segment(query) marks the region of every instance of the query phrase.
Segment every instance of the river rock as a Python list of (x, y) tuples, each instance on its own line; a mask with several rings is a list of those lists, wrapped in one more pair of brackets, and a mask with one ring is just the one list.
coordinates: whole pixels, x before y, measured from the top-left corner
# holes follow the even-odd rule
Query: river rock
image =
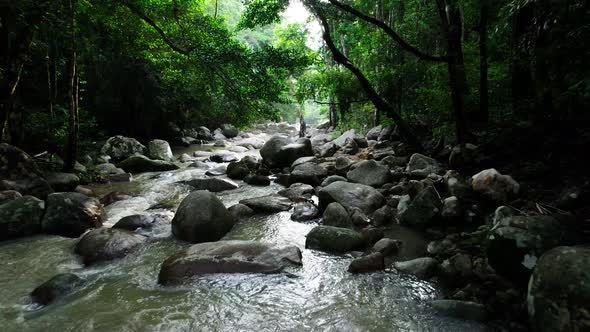
[(276, 213), (290, 210), (293, 203), (287, 198), (276, 194), (274, 195), (270, 195), (259, 197), (242, 200), (238, 203), (246, 205), (258, 213)]
[(294, 208), (293, 212), (290, 218), (295, 221), (307, 221), (312, 220), (317, 218), (319, 213), (318, 209), (313, 203), (309, 202), (301, 202), (303, 203), (296, 204)]
[(22, 197), (22, 196), (18, 191), (12, 190), (7, 190), (3, 191), (0, 191), (0, 205), (16, 200)]
[(338, 202), (347, 209), (351, 210), (354, 208), (358, 208), (366, 214), (370, 214), (385, 204), (385, 199), (382, 194), (372, 187), (361, 184), (345, 182), (339, 181), (340, 182), (335, 182), (319, 190), (318, 194), (320, 209), (327, 207), (327, 205), (333, 202)]
[(172, 221), (172, 233), (178, 238), (193, 243), (199, 243), (219, 240), (229, 232), (235, 223), (235, 219), (215, 194), (208, 191), (194, 191), (187, 196), (181, 203)]
[(204, 177), (206, 178), (197, 178), (184, 182), (194, 188), (194, 190), (207, 190), (211, 192), (222, 192), (222, 191), (238, 189), (239, 185), (229, 180), (218, 178)]
[(114, 191), (107, 194), (100, 198), (100, 202), (103, 206), (107, 206), (116, 202), (129, 199), (133, 196), (129, 193), (123, 192)]
[(381, 125), (374, 127), (367, 132), (366, 137), (367, 140), (378, 140), (380, 134), (382, 130), (383, 129)]
[(47, 181), (43, 177), (32, 157), (18, 148), (4, 143), (0, 143), (0, 190), (14, 190), (19, 192), (24, 195), (31, 195), (42, 199), (46, 198), (49, 193), (53, 192), (53, 190)]
[(352, 228), (352, 220), (347, 210), (340, 204), (336, 202), (331, 202), (326, 208), (324, 212), (323, 217), (322, 224), (329, 226), (345, 228)]
[(245, 178), (249, 174), (255, 172), (259, 168), (260, 164), (258, 160), (254, 157), (250, 156), (246, 156), (239, 161), (235, 161), (230, 163), (227, 167), (227, 174), (229, 178), (234, 179), (241, 180)]
[(168, 142), (164, 140), (156, 139), (148, 142), (149, 156), (153, 159), (168, 161), (173, 160), (173, 156), (172, 151)]
[(80, 181), (79, 177), (74, 174), (70, 173), (49, 173), (46, 178), (49, 183), (53, 189), (59, 192), (64, 192), (73, 191), (78, 185)]
[(448, 316), (458, 318), (463, 320), (484, 321), (487, 319), (487, 312), (484, 305), (478, 303), (467, 301), (449, 300), (445, 299), (443, 300), (434, 300), (430, 302), (431, 306), (439, 313)]
[(291, 173), (290, 179), (292, 183), (303, 183), (311, 185), (316, 186), (320, 184), (323, 178), (325, 178), (328, 174), (327, 170), (323, 167), (317, 164), (313, 163), (305, 163), (295, 167)]
[(369, 186), (376, 187), (380, 187), (386, 183), (391, 182), (391, 175), (388, 167), (379, 165), (373, 160), (366, 160), (358, 163), (356, 167), (352, 170), (347, 173), (347, 177), (350, 182), (359, 183)]
[(324, 179), (320, 185), (321, 187), (325, 187), (335, 182), (341, 181), (345, 182), (349, 181), (346, 178), (338, 175), (331, 175)]
[(269, 177), (264, 175), (250, 174), (244, 178), (244, 182), (250, 185), (257, 186), (269, 186), (271, 182)]
[(529, 318), (534, 331), (544, 332), (563, 331), (590, 331), (590, 321), (588, 317), (590, 310), (590, 249), (586, 247), (557, 247), (545, 253), (540, 259), (530, 279), (527, 298)]
[(0, 241), (13, 239), (37, 234), (41, 232), (41, 221), (44, 211), (45, 204), (43, 201), (31, 196), (24, 196), (0, 205)]
[(367, 255), (356, 258), (352, 260), (348, 268), (348, 272), (355, 273), (362, 273), (371, 272), (385, 270), (384, 257), (380, 252), (375, 252)]
[(170, 162), (161, 160), (154, 160), (150, 159), (145, 156), (141, 155), (134, 155), (117, 164), (117, 166), (127, 172), (133, 173), (150, 172), (159, 172), (175, 170), (179, 168), (178, 166)]
[(351, 229), (321, 225), (315, 227), (307, 234), (305, 247), (309, 249), (315, 249), (330, 252), (345, 252), (361, 248), (366, 244), (365, 240), (361, 234)]
[(223, 124), (220, 128), (223, 135), (228, 138), (233, 138), (238, 136), (239, 132), (233, 125), (229, 124)]
[(201, 126), (197, 128), (197, 138), (202, 140), (209, 141), (213, 140), (213, 137), (210, 130), (207, 127)]
[(421, 279), (428, 279), (432, 277), (437, 273), (439, 266), (438, 262), (434, 258), (428, 257), (423, 257), (407, 261), (399, 262), (395, 262), (393, 266), (398, 272), (415, 275), (417, 277)]
[(399, 250), (401, 246), (401, 242), (398, 240), (396, 240), (388, 238), (382, 238), (374, 244), (371, 250), (373, 252), (378, 252), (385, 256), (391, 255), (397, 253)]
[(478, 147), (472, 144), (467, 143), (467, 144), (458, 145), (452, 148), (449, 158), (449, 166), (453, 169), (461, 170), (462, 171), (467, 169), (475, 163), (479, 161), (478, 151)]
[(99, 228), (86, 233), (80, 240), (76, 246), (75, 252), (81, 256), (85, 264), (89, 265), (100, 262), (122, 258), (126, 256), (140, 245), (145, 242), (147, 238), (145, 236), (125, 230), (113, 228)]
[(239, 220), (247, 218), (252, 216), (255, 214), (254, 210), (243, 204), (236, 204), (227, 209), (234, 217), (237, 220)]
[(292, 143), (282, 146), (279, 151), (279, 159), (282, 159), (281, 166), (289, 166), (293, 164), (299, 158), (312, 156), (314, 155), (311, 144), (310, 140), (306, 138), (301, 138), (296, 143)]
[(106, 215), (103, 206), (97, 198), (87, 196), (74, 192), (68, 193), (54, 193), (49, 195), (47, 199), (47, 208), (42, 221), (42, 228), (44, 233), (74, 238), (79, 236), (89, 229), (102, 226), (103, 219)]
[(319, 134), (311, 137), (310, 141), (314, 152), (317, 153), (319, 152), (319, 148), (332, 140), (332, 139), (331, 135), (327, 134)]
[(300, 183), (294, 183), (287, 188), (279, 191), (278, 194), (285, 197), (289, 198), (291, 200), (298, 200), (302, 197), (309, 198), (314, 194), (315, 190), (311, 185)]
[(131, 215), (124, 217), (117, 222), (112, 228), (118, 229), (122, 229), (132, 231), (143, 228), (144, 229), (149, 229), (154, 225), (155, 219), (153, 216), (147, 215)]
[(84, 280), (76, 275), (71, 273), (63, 273), (55, 276), (33, 290), (31, 294), (32, 303), (37, 303), (43, 305), (47, 305), (58, 299), (66, 296), (71, 293), (84, 284)]
[(277, 168), (289, 166), (294, 161), (293, 159), (290, 163), (285, 160), (281, 160), (281, 154), (280, 152), (281, 148), (291, 143), (290, 139), (286, 137), (282, 136), (273, 136), (266, 142), (260, 151), (262, 157), (265, 164), (272, 168)]
[(341, 148), (341, 153), (351, 155), (358, 153), (359, 149), (359, 148), (358, 144), (354, 138), (347, 138), (344, 145)]
[(415, 176), (426, 177), (430, 174), (438, 174), (444, 171), (436, 160), (418, 153), (416, 153), (411, 156), (408, 164), (405, 171)]
[(449, 220), (457, 220), (463, 215), (464, 209), (461, 203), (457, 197), (453, 196), (443, 199), (443, 205), (441, 215), (444, 219)]
[(338, 150), (339, 147), (334, 143), (332, 142), (328, 142), (324, 144), (317, 148), (317, 155), (320, 157), (324, 158), (333, 156)]
[(312, 156), (306, 156), (308, 157), (303, 157), (299, 158), (293, 162), (291, 166), (291, 170), (295, 168), (296, 166), (307, 163), (311, 162), (312, 163), (317, 163), (318, 161), (316, 157)]
[(439, 197), (433, 187), (429, 186), (428, 187), (419, 192), (417, 196), (411, 201), (407, 207), (400, 206), (402, 201), (398, 204), (398, 209), (400, 224), (415, 227), (422, 228), (435, 219), (434, 218), (439, 215), (442, 205)]
[(352, 160), (347, 156), (338, 156), (335, 161), (335, 167), (336, 173), (344, 175), (352, 168), (353, 164)]
[(103, 163), (105, 164), (100, 164), (95, 166), (95, 170), (101, 174), (101, 175), (106, 177), (114, 175), (125, 174), (126, 172), (122, 169), (117, 167), (113, 164), (109, 163)]
[(212, 161), (218, 163), (223, 163), (235, 161), (238, 159), (236, 155), (235, 154), (225, 150), (221, 150), (212, 154), (209, 158)]
[(302, 266), (301, 252), (296, 246), (280, 247), (269, 244), (252, 241), (229, 240), (197, 244), (168, 258), (162, 265), (158, 279), (160, 284), (167, 285), (179, 284), (193, 277), (204, 274), (221, 273), (277, 273), (289, 266)]
[(354, 139), (356, 135), (356, 131), (354, 129), (350, 129), (334, 140), (332, 142), (340, 148), (342, 148), (346, 143), (347, 138)]
[(227, 172), (227, 166), (223, 165), (219, 165), (219, 166), (212, 168), (206, 171), (205, 175), (210, 176), (221, 176), (226, 174)]
[(470, 197), (472, 192), (470, 186), (464, 178), (457, 172), (453, 170), (449, 170), (444, 176), (443, 179), (446, 189), (450, 196), (455, 196), (460, 199), (465, 199)]
[(515, 197), (520, 192), (520, 186), (510, 175), (502, 175), (496, 170), (492, 168), (480, 172), (472, 177), (471, 186), (473, 190), (483, 195), (489, 199), (496, 201), (504, 202)]
[(541, 215), (539, 216), (512, 216), (499, 220), (492, 230), (488, 238), (487, 254), (490, 265), (500, 274), (520, 284), (525, 285), (539, 257), (548, 250), (559, 245), (570, 244), (576, 239), (562, 221), (551, 216)]
[(136, 154), (144, 154), (147, 152), (147, 148), (135, 139), (122, 136), (118, 135), (109, 138), (106, 142), (101, 149), (101, 153), (105, 154), (109, 156), (116, 161), (122, 160)]

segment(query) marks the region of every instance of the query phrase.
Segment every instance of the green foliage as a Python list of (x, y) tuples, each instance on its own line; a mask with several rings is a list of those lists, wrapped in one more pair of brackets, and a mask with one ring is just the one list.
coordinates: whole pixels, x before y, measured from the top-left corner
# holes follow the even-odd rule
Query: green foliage
[(280, 19), (279, 13), (285, 10), (289, 4), (289, 0), (251, 0), (242, 16), (242, 18), (238, 25), (238, 28), (247, 28), (252, 29), (258, 26), (262, 26), (274, 23), (278, 23)]

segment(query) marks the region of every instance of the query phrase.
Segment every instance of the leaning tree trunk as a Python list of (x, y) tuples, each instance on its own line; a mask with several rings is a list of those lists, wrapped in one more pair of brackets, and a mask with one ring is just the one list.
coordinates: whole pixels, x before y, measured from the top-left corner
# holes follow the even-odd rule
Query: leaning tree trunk
[(69, 0), (70, 22), (71, 52), (69, 62), (68, 93), (68, 99), (70, 104), (69, 109), (69, 120), (68, 143), (66, 150), (66, 156), (64, 166), (64, 171), (69, 172), (73, 172), (77, 156), (78, 144), (79, 123), (78, 116), (78, 81), (77, 60), (76, 45), (75, 22), (75, 0)]

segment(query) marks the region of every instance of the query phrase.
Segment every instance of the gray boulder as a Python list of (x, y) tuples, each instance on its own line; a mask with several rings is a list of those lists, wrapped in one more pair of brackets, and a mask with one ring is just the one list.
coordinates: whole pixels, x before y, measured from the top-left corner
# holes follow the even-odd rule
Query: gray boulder
[(238, 203), (246, 205), (258, 213), (276, 213), (290, 210), (293, 204), (288, 198), (278, 195), (269, 195), (265, 196), (242, 200)]
[(100, 174), (103, 176), (107, 177), (115, 175), (125, 174), (126, 172), (122, 169), (117, 167), (113, 164), (109, 163), (103, 163), (105, 164), (100, 164), (95, 166), (95, 170)]
[(207, 127), (201, 126), (197, 128), (197, 138), (202, 140), (209, 141), (213, 140), (213, 137), (210, 130)]
[(590, 322), (587, 317), (590, 310), (590, 249), (586, 247), (557, 247), (547, 252), (541, 257), (529, 282), (527, 301), (530, 322), (534, 331), (544, 332), (563, 331), (590, 331)]
[[(422, 228), (434, 220), (434, 218), (438, 216), (442, 207), (440, 199), (433, 187), (429, 186), (428, 187), (419, 192), (417, 196), (411, 202), (406, 208), (398, 205), (398, 209), (400, 224), (415, 227)], [(403, 204), (401, 200), (399, 204)]]
[(141, 155), (134, 155), (117, 164), (117, 167), (122, 169), (127, 172), (133, 173), (150, 172), (158, 172), (175, 170), (179, 168), (178, 166), (170, 162), (161, 160), (154, 160), (150, 159), (145, 156)]
[(383, 128), (379, 124), (379, 126), (374, 127), (367, 132), (366, 137), (367, 140), (378, 140), (380, 134)]
[(303, 203), (296, 204), (294, 208), (293, 212), (290, 218), (295, 221), (307, 221), (312, 220), (318, 218), (319, 212), (317, 207), (313, 203), (309, 202), (301, 202)]
[(459, 218), (463, 215), (464, 209), (462, 204), (456, 196), (452, 196), (444, 199), (443, 204), (441, 215), (444, 219), (449, 220), (455, 220)]
[(225, 273), (280, 273), (285, 267), (302, 265), (301, 251), (295, 246), (279, 247), (269, 244), (252, 241), (246, 241), (230, 240), (197, 244), (168, 258), (162, 265), (158, 279), (160, 284), (167, 285), (180, 284), (202, 274)]
[(323, 167), (317, 164), (313, 163), (305, 163), (296, 166), (293, 170), (290, 175), (290, 179), (291, 183), (302, 183), (311, 185), (316, 186), (320, 184), (323, 178), (325, 178), (328, 174), (327, 170)]
[(390, 167), (378, 165), (374, 160), (366, 160), (358, 163), (356, 167), (352, 170), (347, 173), (347, 177), (350, 182), (359, 183), (369, 186), (376, 187), (380, 187), (386, 183), (391, 182), (391, 176), (389, 168)]
[(184, 182), (194, 188), (194, 190), (207, 190), (211, 192), (220, 192), (222, 191), (238, 189), (239, 185), (229, 180), (218, 178), (213, 178), (207, 177), (203, 178), (197, 178)]
[(173, 156), (172, 151), (168, 142), (164, 140), (155, 139), (148, 143), (149, 155), (152, 159), (160, 160), (169, 161), (173, 160)]
[(236, 204), (227, 209), (233, 215), (236, 220), (239, 220), (247, 218), (252, 216), (255, 214), (254, 210), (253, 210), (247, 206), (242, 204)]
[(147, 152), (147, 148), (135, 139), (122, 136), (118, 135), (109, 138), (106, 142), (101, 149), (101, 153), (109, 156), (116, 161), (122, 160), (136, 154), (144, 154)]
[(431, 306), (439, 313), (444, 315), (461, 319), (466, 320), (480, 321), (484, 321), (488, 318), (487, 312), (484, 305), (478, 303), (467, 301), (450, 300), (444, 299), (446, 300), (435, 300), (430, 302)]
[(0, 241), (14, 239), (20, 237), (28, 236), (40, 233), (41, 231), (41, 221), (44, 211), (45, 204), (43, 201), (31, 196), (24, 196), (0, 205)]
[(364, 273), (377, 271), (381, 271), (385, 269), (384, 256), (378, 252), (374, 252), (376, 253), (371, 253), (367, 255), (356, 258), (352, 260), (348, 268), (348, 272), (355, 273)]
[(353, 138), (347, 138), (344, 145), (341, 148), (341, 153), (351, 155), (353, 155), (359, 152), (359, 147), (357, 141)]
[(42, 229), (44, 233), (74, 238), (78, 237), (89, 229), (102, 226), (103, 219), (106, 214), (100, 201), (96, 198), (83, 195), (79, 193), (71, 192), (66, 193), (54, 193), (49, 195), (47, 199), (47, 208), (42, 221)]
[(324, 179), (320, 185), (321, 187), (325, 187), (335, 182), (341, 181), (346, 182), (349, 180), (344, 177), (336, 175), (331, 175)]
[(317, 155), (324, 158), (333, 156), (338, 150), (339, 147), (333, 142), (328, 142), (324, 144), (317, 148)]
[(255, 172), (259, 168), (260, 164), (258, 160), (254, 157), (250, 156), (246, 156), (239, 161), (235, 161), (230, 163), (227, 167), (227, 174), (229, 178), (234, 179), (241, 180), (245, 178), (249, 174)]
[(335, 182), (321, 189), (320, 189), (318, 193), (320, 209), (324, 209), (329, 203), (338, 202), (347, 209), (351, 210), (356, 207), (366, 214), (370, 214), (385, 204), (385, 199), (382, 194), (372, 187), (357, 183), (341, 182)]
[(317, 153), (319, 152), (319, 148), (332, 140), (332, 139), (331, 135), (327, 134), (319, 134), (311, 137), (310, 141), (314, 152)]
[(332, 142), (336, 145), (341, 148), (346, 145), (346, 141), (348, 138), (353, 139), (354, 139), (356, 135), (356, 131), (354, 129), (350, 129), (334, 140)]
[(132, 215), (121, 218), (112, 228), (117, 229), (122, 229), (132, 231), (139, 229), (149, 229), (154, 225), (155, 219), (153, 216), (147, 215)]
[(178, 238), (193, 243), (197, 243), (215, 241), (219, 240), (229, 232), (235, 223), (234, 217), (225, 207), (216, 195), (208, 191), (194, 191), (187, 196), (181, 203), (172, 221), (172, 233)]
[(399, 250), (401, 246), (401, 242), (398, 240), (396, 240), (388, 238), (382, 238), (374, 244), (371, 250), (373, 252), (378, 252), (386, 256), (397, 253)]
[(221, 129), (221, 133), (226, 137), (229, 138), (233, 138), (238, 136), (239, 132), (233, 125), (229, 124), (223, 124), (220, 129)]
[(5, 190), (14, 190), (19, 192), (24, 195), (31, 195), (42, 199), (46, 198), (49, 193), (53, 192), (53, 190), (47, 181), (43, 178), (42, 174), (31, 156), (18, 148), (4, 143), (0, 143), (0, 191)]
[(423, 258), (418, 258), (408, 261), (399, 262), (395, 262), (393, 266), (399, 272), (407, 274), (411, 274), (421, 279), (428, 279), (434, 276), (438, 272), (439, 266), (438, 262), (434, 258), (428, 257), (421, 257)]
[(302, 197), (306, 198), (310, 198), (314, 193), (314, 189), (311, 185), (300, 183), (295, 183), (287, 188), (279, 191), (278, 194), (285, 197), (289, 198), (291, 200), (298, 200), (302, 198)]
[(37, 303), (43, 305), (47, 305), (59, 299), (64, 297), (73, 292), (78, 288), (84, 284), (84, 280), (72, 273), (63, 273), (55, 276), (33, 290), (31, 294), (32, 303)]
[(210, 176), (221, 176), (226, 174), (227, 172), (227, 166), (223, 165), (221, 165), (210, 169), (206, 171), (205, 175)]
[(444, 170), (435, 159), (428, 157), (418, 153), (416, 153), (411, 156), (408, 164), (406, 168), (406, 172), (416, 176), (426, 177), (430, 174), (440, 174)]
[(337, 227), (323, 226), (316, 226), (307, 234), (305, 247), (309, 249), (315, 249), (330, 252), (345, 252), (361, 248), (366, 244), (365, 240), (361, 234), (351, 229)]
[(323, 215), (323, 224), (329, 226), (345, 228), (352, 228), (352, 220), (347, 210), (340, 204), (336, 202), (331, 202), (326, 208)]
[(492, 200), (497, 201), (504, 202), (515, 197), (520, 192), (520, 186), (510, 175), (502, 175), (496, 170), (492, 168), (480, 172), (472, 177), (471, 186), (473, 190)]
[(282, 146), (279, 151), (279, 159), (281, 159), (281, 166), (291, 166), (298, 158), (313, 156), (314, 154), (312, 150), (311, 144), (310, 140), (306, 138), (301, 138), (303, 139), (299, 139), (297, 143), (293, 143)]
[(111, 228), (100, 228), (91, 231), (85, 234), (76, 245), (75, 252), (81, 256), (86, 265), (91, 265), (100, 262), (108, 261), (124, 257), (136, 249), (148, 239), (145, 236), (126, 230)]
[(273, 136), (266, 142), (260, 151), (262, 157), (265, 164), (266, 164), (271, 168), (276, 168), (289, 166), (294, 160), (289, 163), (285, 160), (281, 160), (281, 156), (280, 152), (281, 148), (291, 143), (290, 139), (286, 137), (282, 136)]
[(255, 186), (269, 186), (271, 182), (269, 177), (264, 175), (254, 174), (249, 174), (244, 178), (244, 182), (250, 185)]
[(4, 191), (0, 191), (0, 205), (16, 200), (22, 197), (22, 196), (18, 191), (12, 190), (6, 190)]
[(60, 192), (64, 192), (73, 191), (79, 185), (80, 181), (79, 177), (74, 174), (70, 173), (49, 173), (46, 178), (49, 183), (54, 190)]

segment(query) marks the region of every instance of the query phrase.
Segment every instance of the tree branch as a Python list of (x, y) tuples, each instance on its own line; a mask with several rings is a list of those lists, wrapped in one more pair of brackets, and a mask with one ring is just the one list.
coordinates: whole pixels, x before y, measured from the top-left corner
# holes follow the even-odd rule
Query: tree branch
[(341, 10), (361, 19), (362, 20), (372, 24), (380, 28), (388, 35), (402, 48), (417, 57), (423, 60), (437, 62), (448, 62), (448, 56), (437, 56), (424, 53), (408, 43), (399, 36), (393, 29), (383, 22), (365, 14), (348, 5), (342, 3), (336, 0), (327, 0), (332, 4), (337, 7)]

